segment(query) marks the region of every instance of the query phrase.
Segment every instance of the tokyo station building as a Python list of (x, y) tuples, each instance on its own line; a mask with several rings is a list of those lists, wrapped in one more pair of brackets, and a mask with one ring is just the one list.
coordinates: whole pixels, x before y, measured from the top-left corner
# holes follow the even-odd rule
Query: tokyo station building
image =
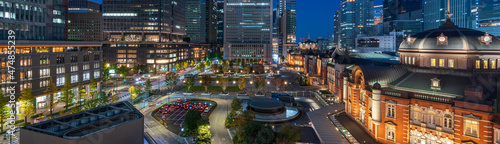
[(340, 98), (345, 104), (345, 109), (348, 116), (358, 122), (371, 137), (381, 143), (440, 144), (468, 143), (473, 144), (498, 144), (500, 137), (500, 117), (498, 108), (500, 92), (500, 75), (498, 63), (500, 56), (500, 39), (485, 32), (457, 27), (449, 19), (441, 27), (409, 36), (401, 43), (399, 51), (400, 63), (387, 66), (357, 65), (349, 72), (344, 73), (342, 81), (342, 88), (338, 91)]

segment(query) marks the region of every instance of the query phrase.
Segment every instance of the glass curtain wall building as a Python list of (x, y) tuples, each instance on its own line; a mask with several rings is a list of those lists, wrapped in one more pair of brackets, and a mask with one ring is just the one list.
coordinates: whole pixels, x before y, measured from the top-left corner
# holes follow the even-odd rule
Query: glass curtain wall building
[(272, 24), (273, 18), (272, 14), (273, 4), (272, 0), (225, 0), (224, 15), (224, 59), (236, 59), (259, 60), (271, 62), (272, 58)]

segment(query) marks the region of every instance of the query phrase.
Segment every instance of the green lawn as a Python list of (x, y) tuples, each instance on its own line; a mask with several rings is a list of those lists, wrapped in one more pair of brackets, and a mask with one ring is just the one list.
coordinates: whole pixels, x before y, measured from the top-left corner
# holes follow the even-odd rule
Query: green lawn
[[(192, 86), (190, 89), (190, 91), (205, 91), (205, 87), (203, 86)], [(209, 88), (208, 86), (208, 91), (223, 91), (222, 88), (223, 87), (217, 86), (210, 86)], [(226, 91), (242, 91), (237, 87), (227, 87)], [(181, 89), (182, 90), (186, 91), (188, 87), (186, 86)]]

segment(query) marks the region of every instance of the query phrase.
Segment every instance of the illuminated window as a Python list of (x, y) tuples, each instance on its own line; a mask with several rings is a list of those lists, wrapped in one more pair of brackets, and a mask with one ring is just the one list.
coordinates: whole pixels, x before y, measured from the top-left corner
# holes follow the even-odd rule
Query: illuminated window
[(408, 64), (407, 61), (408, 61), (408, 57), (406, 56), (405, 55), (404, 64)]
[(61, 47), (55, 47), (54, 49), (53, 47), (53, 52), (64, 52), (64, 49)]
[(449, 59), (448, 62), (448, 67), (453, 68), (454, 66), (454, 60), (453, 59)]
[(436, 59), (435, 58), (431, 58), (431, 66), (436, 66)]
[(475, 68), (478, 69), (480, 69), (481, 64), (480, 66), (481, 63), (480, 60), (476, 60), (475, 64)]
[(474, 137), (478, 137), (478, 123), (480, 123), (476, 120), (469, 119), (465, 119), (464, 124), (464, 130), (465, 130), (464, 134), (468, 136)]
[(496, 60), (491, 60), (491, 69), (496, 69), (497, 65), (496, 67)]
[(489, 68), (488, 65), (488, 60), (483, 60), (483, 65), (484, 67), (482, 68), (487, 69)]
[(438, 89), (439, 91), (440, 87), (440, 80), (438, 78), (435, 78), (431, 79), (431, 89)]
[(414, 66), (415, 62), (415, 57), (412, 57), (412, 63)]
[(445, 60), (443, 59), (439, 59), (439, 67), (444, 67), (445, 65)]

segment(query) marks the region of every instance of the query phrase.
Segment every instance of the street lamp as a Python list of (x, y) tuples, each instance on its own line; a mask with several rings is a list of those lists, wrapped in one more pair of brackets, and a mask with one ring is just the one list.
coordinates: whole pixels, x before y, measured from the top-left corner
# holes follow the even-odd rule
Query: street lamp
[(288, 84), (285, 80), (284, 84), (287, 85)]
[(216, 81), (217, 85), (219, 82), (220, 81)]
[(250, 81), (250, 84), (253, 84), (253, 81)]
[(199, 81), (200, 85), (202, 82), (203, 81)]
[(236, 81), (233, 81), (233, 84), (236, 84)]
[(270, 84), (269, 80), (268, 82), (267, 80), (267, 84)]

